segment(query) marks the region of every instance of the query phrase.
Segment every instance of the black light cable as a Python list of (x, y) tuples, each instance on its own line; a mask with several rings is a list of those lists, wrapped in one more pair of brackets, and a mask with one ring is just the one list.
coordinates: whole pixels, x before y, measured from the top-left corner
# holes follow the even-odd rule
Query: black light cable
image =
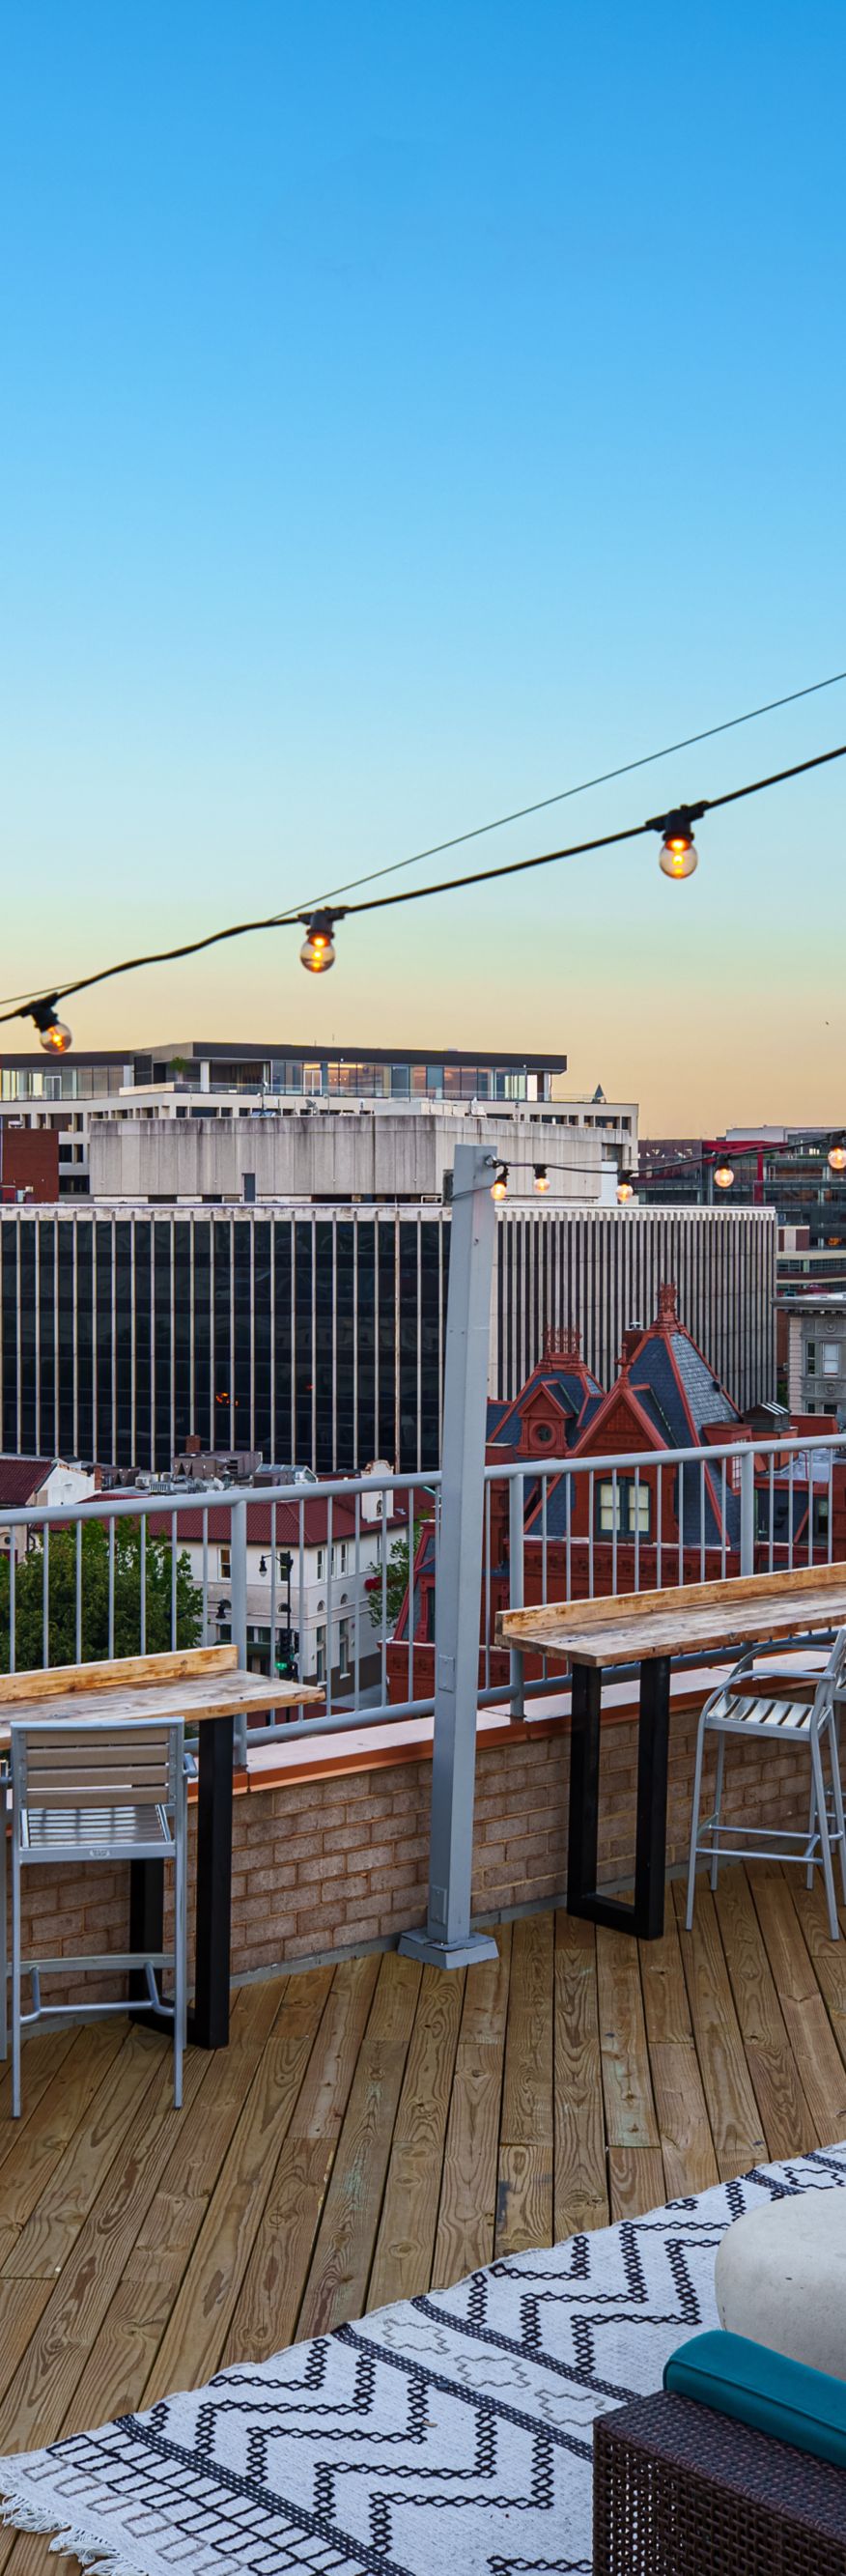
[[(480, 837), (608, 783), (700, 743), (846, 681), (844, 670), (704, 729), (567, 788), (432, 845), (356, 879), (346, 881), (313, 900), (307, 911), (313, 912), (315, 903), (330, 904), (336, 897), (413, 866), (427, 858)], [(0, 998), (0, 1009), (28, 1001), (28, 991)], [(286, 916), (274, 916), (280, 923)]]
[(346, 882), (326, 891), (320, 899), (325, 904), (333, 902), (336, 897), (416, 865), (428, 858), (464, 844), (597, 788), (722, 734), (846, 680), (846, 670), (814, 683), (683, 738), (539, 800), (427, 847), (360, 878)]
[(704, 799), (611, 834), (600, 835), (577, 844), (423, 886), (372, 897), (344, 907), (323, 906), (311, 913), (283, 913), (243, 922), (168, 949), (132, 957), (93, 974), (56, 987), (52, 994), (36, 996), (0, 1015), (0, 1026), (25, 1015), (34, 1019), (46, 1052), (65, 1054), (71, 1043), (70, 1033), (58, 1015), (58, 1001), (129, 972), (158, 963), (168, 963), (259, 931), (302, 923), (307, 931), (300, 959), (313, 972), (324, 972), (334, 961), (333, 931), (337, 921), (359, 914), (386, 909), (521, 874), (570, 858), (621, 845), (654, 830), (662, 835), (661, 867), (671, 876), (688, 876), (698, 863), (692, 825), (705, 814), (846, 756), (846, 743), (716, 797)]

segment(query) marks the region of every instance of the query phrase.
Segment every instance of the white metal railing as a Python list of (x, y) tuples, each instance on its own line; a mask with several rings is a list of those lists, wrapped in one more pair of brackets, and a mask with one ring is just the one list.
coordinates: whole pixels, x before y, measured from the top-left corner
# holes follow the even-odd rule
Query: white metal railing
[[(13, 1671), (175, 1647), (185, 1641), (185, 1607), (180, 1621), (180, 1574), (187, 1555), (193, 1590), (188, 1620), (202, 1644), (232, 1638), (243, 1664), (257, 1657), (248, 1629), (266, 1624), (256, 1612), (256, 1584), (249, 1579), (249, 1554), (264, 1555), (268, 1669), (283, 1653), (300, 1679), (325, 1682), (327, 1715), (301, 1722), (314, 1732), (406, 1714), (413, 1703), (414, 1619), (407, 1645), (407, 1705), (388, 1707), (390, 1546), (434, 1511), (436, 1552), (438, 1476), (389, 1475), (212, 1489), (184, 1483), (165, 1492), (111, 1491), (71, 1504), (16, 1507), (0, 1511), (0, 1669)], [(326, 1644), (326, 1669), (322, 1675), (304, 1636), (304, 1612), (315, 1593)], [(104, 1562), (88, 1568), (87, 1593), (83, 1533), (92, 1522), (104, 1532)], [(351, 1665), (339, 1684), (332, 1649), (343, 1617), (349, 1621)], [(335, 1560), (340, 1505), (343, 1509), (346, 1567), (343, 1577)], [(226, 1579), (212, 1572), (212, 1550), (228, 1548)], [(128, 1564), (116, 1534), (126, 1525), (136, 1536)], [(260, 1535), (249, 1537), (248, 1512), (260, 1512)], [(72, 1563), (64, 1546), (59, 1565), (56, 1542), (72, 1534)], [(265, 1741), (280, 1728), (273, 1721), (253, 1731)], [(368, 1579), (365, 1564), (378, 1532), (377, 1559)], [(235, 1757), (245, 1757), (246, 1735), (242, 1728)], [(362, 1680), (362, 1671), (375, 1665), (378, 1679)], [(370, 1621), (370, 1599), (376, 1597), (377, 1623)], [(308, 1522), (318, 1506), (318, 1533)], [(282, 1576), (280, 1557), (291, 1560)]]
[[(834, 1561), (834, 1465), (838, 1456), (846, 1458), (846, 1433), (822, 1434), (812, 1442), (802, 1437), (750, 1440), (577, 1459), (533, 1459), (486, 1467), (482, 1699), (503, 1696), (502, 1682), (490, 1690), (493, 1648), (493, 1496), (498, 1485), (506, 1490), (508, 1531), (507, 1596), (510, 1607), (524, 1604), (528, 1569), (532, 1568), (531, 1599), (540, 1603), (632, 1591)], [(552, 1687), (543, 1664), (543, 1680), (531, 1686), (521, 1683), (522, 1658), (510, 1657), (512, 1714), (521, 1715), (523, 1696)], [(555, 1534), (550, 1531), (550, 1492), (556, 1493)]]
[[(440, 1552), (440, 1475), (385, 1475), (209, 1490), (184, 1484), (163, 1493), (109, 1491), (81, 1502), (0, 1511), (0, 1667), (11, 1670), (180, 1644), (180, 1557), (189, 1553), (201, 1643), (231, 1636), (243, 1663), (290, 1661), (300, 1680), (325, 1682), (326, 1713), (242, 1729), (235, 1753), (243, 1761), (248, 1744), (430, 1715), (434, 1708), (434, 1619)], [(538, 1457), (484, 1468), (484, 1542), (479, 1627), (481, 1705), (508, 1702), (517, 1716), (526, 1697), (564, 1685), (561, 1676), (524, 1685), (494, 1643), (495, 1613), (507, 1601), (568, 1599), (834, 1560), (834, 1462), (846, 1454), (846, 1432), (814, 1439), (782, 1438), (581, 1459)], [(406, 1568), (391, 1564), (391, 1547), (404, 1537), (411, 1570), (397, 1635), (390, 1614), (390, 1586), (401, 1586)], [(104, 1530), (104, 1557), (86, 1568), (83, 1532), (91, 1521)], [(335, 1652), (342, 1619), (348, 1621), (349, 1670), (339, 1673)], [(314, 1640), (317, 1619), (326, 1637), (325, 1673), (319, 1673)], [(427, 1637), (418, 1636), (423, 1591), (431, 1602)], [(213, 1552), (229, 1548), (227, 1577), (213, 1571)], [(423, 1568), (416, 1573), (414, 1534), (424, 1524)], [(128, 1555), (117, 1534), (128, 1522), (137, 1535)], [(258, 1554), (267, 1562), (263, 1592), (250, 1559)], [(248, 1514), (259, 1510), (261, 1535), (249, 1534)], [(255, 1626), (266, 1631), (267, 1647), (249, 1636)], [(346, 1546), (344, 1573), (334, 1554)], [(55, 1543), (69, 1531), (72, 1547)]]

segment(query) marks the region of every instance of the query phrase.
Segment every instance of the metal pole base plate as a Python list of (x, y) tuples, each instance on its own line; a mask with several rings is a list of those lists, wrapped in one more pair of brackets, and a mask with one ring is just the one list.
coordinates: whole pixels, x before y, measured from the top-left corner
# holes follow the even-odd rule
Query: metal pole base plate
[(486, 1961), (496, 1960), (499, 1954), (495, 1942), (488, 1934), (471, 1934), (452, 1943), (434, 1938), (425, 1930), (407, 1932), (401, 1936), (398, 1947), (400, 1955), (445, 1969), (459, 1969)]

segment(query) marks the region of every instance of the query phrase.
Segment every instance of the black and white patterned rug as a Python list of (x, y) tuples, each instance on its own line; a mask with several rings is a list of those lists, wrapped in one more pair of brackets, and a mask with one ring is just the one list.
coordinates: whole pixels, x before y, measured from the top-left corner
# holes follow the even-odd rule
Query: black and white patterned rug
[(222, 2371), (208, 2386), (33, 2454), (0, 2460), (0, 2488), (9, 2524), (57, 2534), (55, 2545), (109, 2576), (446, 2576), (591, 2576), (591, 2426), (596, 2415), (660, 2386), (665, 2359), (688, 2335), (717, 2323), (713, 2292), (714, 2253), (727, 2224), (770, 2197), (846, 2186), (846, 2143), (786, 2165), (759, 2167), (743, 2179), (547, 2250), (496, 2262), (450, 2290), (389, 2307), (328, 2337), (302, 2343), (259, 2366)]

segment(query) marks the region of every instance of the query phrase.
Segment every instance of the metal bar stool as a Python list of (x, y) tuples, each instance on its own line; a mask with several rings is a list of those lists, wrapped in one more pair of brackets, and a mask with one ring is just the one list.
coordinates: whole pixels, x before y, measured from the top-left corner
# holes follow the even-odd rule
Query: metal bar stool
[[(687, 1893), (687, 1929), (693, 1922), (696, 1862), (701, 1857), (710, 1860), (710, 1886), (716, 1889), (720, 1858), (778, 1858), (805, 1865), (809, 1887), (815, 1866), (822, 1866), (831, 1938), (839, 1938), (832, 1852), (838, 1846), (843, 1896), (846, 1903), (846, 1840), (838, 1745), (837, 1694), (843, 1688), (846, 1663), (846, 1629), (839, 1631), (821, 1671), (797, 1655), (793, 1669), (796, 1692), (805, 1681), (805, 1696), (791, 1697), (791, 1662), (781, 1659), (778, 1672), (753, 1669), (761, 1648), (749, 1648), (726, 1678), (710, 1696), (701, 1713), (697, 1735)], [(739, 1841), (750, 1829), (721, 1824), (726, 1743), (730, 1739), (800, 1746), (808, 1753), (810, 1768), (810, 1802), (808, 1829), (758, 1828), (763, 1840)], [(717, 1737), (715, 1804), (711, 1815), (700, 1823), (703, 1764), (707, 1736)], [(829, 1782), (826, 1786), (823, 1753), (828, 1755)]]
[[(12, 2112), (18, 2118), (21, 2107), (20, 2055), (22, 2027), (43, 2017), (85, 2017), (126, 2011), (126, 2002), (43, 2004), (39, 1979), (49, 1973), (146, 1971), (147, 1996), (133, 2002), (133, 2009), (171, 2012), (173, 2022), (175, 2107), (180, 2108), (187, 2011), (187, 1769), (183, 1722), (151, 1718), (123, 1723), (112, 1716), (108, 1719), (12, 1721), (10, 1728), (12, 1796), (11, 1854), (12, 1868)], [(21, 1880), (24, 1869), (39, 1864), (103, 1862), (116, 1859), (172, 1861), (174, 1872), (174, 1934), (172, 1950), (49, 1957), (23, 1956), (21, 1944)], [(3, 1832), (0, 1979), (3, 2057), (7, 2051), (5, 1855)], [(173, 2004), (163, 2004), (156, 1975), (162, 1968), (172, 1971)], [(32, 1976), (33, 2010), (21, 2012), (21, 1977)]]

